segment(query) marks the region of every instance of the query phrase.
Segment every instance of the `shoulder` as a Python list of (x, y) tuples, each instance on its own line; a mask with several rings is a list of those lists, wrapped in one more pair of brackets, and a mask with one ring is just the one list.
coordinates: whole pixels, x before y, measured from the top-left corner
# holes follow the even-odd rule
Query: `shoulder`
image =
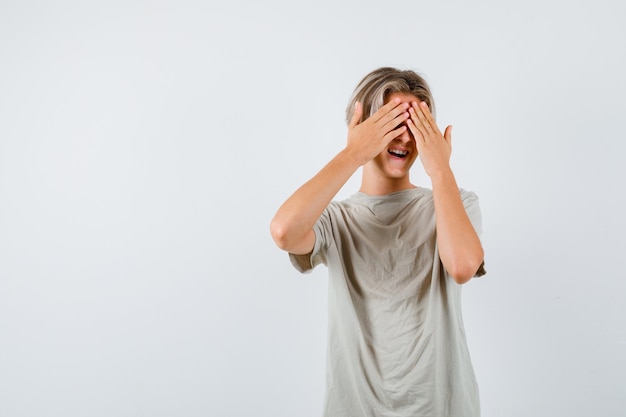
[(473, 191), (467, 190), (463, 188), (459, 188), (460, 193), (462, 201), (478, 201), (478, 195)]
[(360, 199), (355, 195), (346, 198), (341, 200), (334, 200), (329, 203), (325, 211), (336, 212), (347, 212), (357, 210), (367, 205), (365, 202)]
[(358, 205), (348, 199), (346, 200), (332, 200), (323, 211), (317, 223), (320, 223), (328, 226), (345, 222), (349, 218), (353, 217), (355, 212), (358, 211)]

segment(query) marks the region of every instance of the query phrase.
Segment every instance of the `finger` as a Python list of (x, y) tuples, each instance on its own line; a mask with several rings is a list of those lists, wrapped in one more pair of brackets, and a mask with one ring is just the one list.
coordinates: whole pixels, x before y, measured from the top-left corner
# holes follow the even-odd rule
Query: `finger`
[(408, 119), (406, 123), (417, 144), (417, 143), (421, 144), (421, 143), (425, 142), (425, 131), (420, 129), (415, 123), (412, 119)]
[(427, 131), (431, 131), (432, 129), (422, 106), (421, 103), (425, 103), (423, 102), (419, 103), (414, 102), (412, 104), (418, 119), (419, 123), (418, 125), (421, 125)]
[(390, 142), (394, 139), (400, 136), (407, 130), (407, 126), (403, 125), (401, 126), (400, 126), (396, 129), (392, 130), (386, 134), (385, 134), (384, 138), (386, 143)]
[(450, 125), (448, 125), (445, 130), (444, 133), (444, 138), (448, 144), (449, 145), (451, 146), (452, 134), (452, 126)]
[(435, 120), (431, 113), (427, 104), (424, 100), (419, 105), (421, 111), (427, 123), (429, 128), (436, 132), (438, 132), (438, 127)]
[(401, 103), (400, 98), (396, 98), (391, 100), (383, 106), (373, 115), (372, 119), (375, 123), (380, 122), (385, 123), (394, 118), (399, 114), (403, 112), (408, 107), (405, 103)]
[(419, 117), (420, 112), (418, 107), (417, 109), (417, 103), (413, 103), (413, 107), (410, 108), (409, 111), (411, 115), (411, 120), (416, 128), (417, 129), (419, 130), (425, 141), (426, 135), (429, 133), (424, 125), (424, 121)]
[(361, 103), (357, 102), (356, 101), (354, 108), (353, 114), (351, 120), (348, 127), (352, 128), (358, 124), (360, 123), (362, 115), (362, 108)]
[[(399, 127), (399, 126), (404, 124), (404, 123), (410, 116), (408, 112), (404, 111), (402, 111), (402, 112), (396, 115), (396, 116), (389, 120), (385, 122), (384, 121), (383, 130), (388, 131), (394, 130), (394, 129)], [(393, 113), (396, 114), (395, 110)], [(383, 121), (380, 122), (383, 123)]]

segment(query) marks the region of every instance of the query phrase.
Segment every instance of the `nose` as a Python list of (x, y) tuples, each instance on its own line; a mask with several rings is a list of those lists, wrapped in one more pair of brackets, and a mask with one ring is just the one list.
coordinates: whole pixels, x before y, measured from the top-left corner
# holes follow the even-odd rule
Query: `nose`
[(402, 124), (405, 126), (406, 126), (406, 130), (399, 136), (396, 138), (404, 143), (407, 143), (413, 140), (413, 137), (406, 123)]

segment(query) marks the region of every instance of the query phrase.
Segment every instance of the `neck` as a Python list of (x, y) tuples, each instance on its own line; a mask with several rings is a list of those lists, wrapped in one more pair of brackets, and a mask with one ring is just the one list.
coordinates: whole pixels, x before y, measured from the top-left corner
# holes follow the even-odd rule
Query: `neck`
[(368, 173), (364, 169), (361, 184), (359, 191), (372, 196), (380, 196), (403, 190), (416, 188), (416, 186), (411, 183), (408, 175), (400, 178), (391, 178), (383, 177), (378, 174)]

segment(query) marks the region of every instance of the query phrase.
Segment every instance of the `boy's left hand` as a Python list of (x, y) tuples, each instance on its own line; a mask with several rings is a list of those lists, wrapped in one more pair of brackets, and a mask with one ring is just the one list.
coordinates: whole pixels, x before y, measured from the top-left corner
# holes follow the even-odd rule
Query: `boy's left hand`
[(449, 163), (451, 152), (451, 136), (452, 126), (447, 126), (445, 130), (444, 134), (441, 133), (426, 103), (422, 101), (421, 103), (412, 102), (409, 111), (410, 117), (406, 123), (415, 139), (419, 156), (425, 171), (431, 177), (450, 169)]

